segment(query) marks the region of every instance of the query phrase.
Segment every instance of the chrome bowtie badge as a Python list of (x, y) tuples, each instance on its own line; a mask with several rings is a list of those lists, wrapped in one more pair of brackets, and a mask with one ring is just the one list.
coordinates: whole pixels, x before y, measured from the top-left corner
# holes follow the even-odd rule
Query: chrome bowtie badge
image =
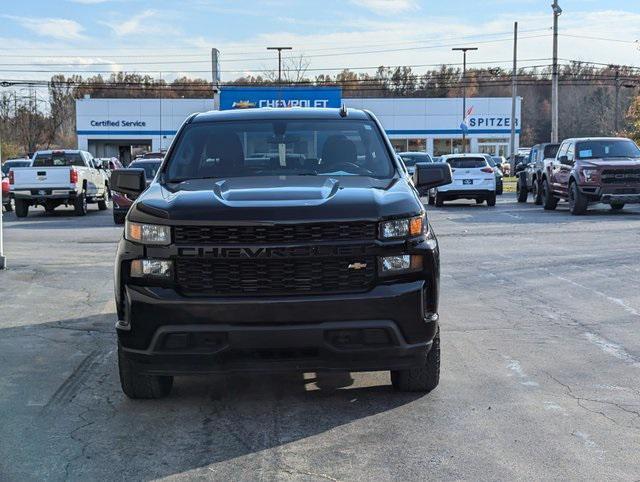
[(362, 263), (356, 262), (357, 263), (352, 263), (348, 265), (348, 269), (352, 269), (357, 270), (365, 269), (367, 266), (367, 264), (366, 263)]

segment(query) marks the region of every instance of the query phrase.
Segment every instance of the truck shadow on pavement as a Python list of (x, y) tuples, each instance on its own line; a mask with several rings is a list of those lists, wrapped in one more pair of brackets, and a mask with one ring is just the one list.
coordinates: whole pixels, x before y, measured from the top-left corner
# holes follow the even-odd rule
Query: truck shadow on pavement
[[(394, 418), (389, 412), (422, 398), (422, 394), (394, 393), (387, 374), (356, 374), (338, 373), (229, 374), (209, 376), (177, 377), (171, 395), (163, 400), (130, 400), (121, 393), (117, 371), (116, 343), (113, 325), (115, 314), (105, 314), (0, 330), (0, 347), (9, 348), (6, 359), (12, 362), (4, 367), (10, 387), (0, 401), (21, 408), (7, 411), (2, 418), (8, 434), (20, 427), (21, 438), (13, 442), (9, 477), (23, 478), (106, 480), (115, 478), (145, 480), (202, 470), (211, 476), (208, 466), (232, 460), (237, 475), (246, 469), (249, 478), (297, 473), (282, 460), (281, 447), (295, 442), (296, 455), (304, 460), (325, 457), (338, 448), (352, 431), (346, 425), (378, 415), (391, 422)], [(313, 435), (323, 434), (324, 456), (318, 455)], [(365, 425), (364, 431), (372, 430), (375, 425)], [(47, 361), (37, 360), (44, 355)]]

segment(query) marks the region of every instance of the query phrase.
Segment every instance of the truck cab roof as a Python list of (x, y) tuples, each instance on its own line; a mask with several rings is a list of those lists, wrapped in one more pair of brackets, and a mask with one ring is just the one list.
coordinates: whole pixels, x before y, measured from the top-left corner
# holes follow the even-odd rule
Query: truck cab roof
[(372, 120), (367, 111), (349, 108), (345, 110), (347, 116), (341, 116), (341, 109), (335, 108), (307, 108), (293, 107), (291, 108), (262, 108), (242, 109), (219, 111), (211, 111), (195, 114), (190, 120), (191, 123), (205, 122), (218, 122), (240, 120), (274, 120), (281, 119), (285, 120), (308, 119), (345, 119)]

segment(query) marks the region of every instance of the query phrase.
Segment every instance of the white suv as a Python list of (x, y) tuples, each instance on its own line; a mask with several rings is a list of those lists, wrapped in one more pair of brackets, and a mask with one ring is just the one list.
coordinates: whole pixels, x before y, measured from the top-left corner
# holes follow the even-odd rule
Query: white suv
[(444, 201), (459, 199), (474, 199), (478, 205), (486, 200), (488, 206), (495, 206), (496, 200), (496, 180), (494, 171), (482, 154), (456, 154), (442, 156), (441, 162), (446, 162), (451, 166), (453, 183), (437, 188), (435, 199), (436, 206), (442, 206)]

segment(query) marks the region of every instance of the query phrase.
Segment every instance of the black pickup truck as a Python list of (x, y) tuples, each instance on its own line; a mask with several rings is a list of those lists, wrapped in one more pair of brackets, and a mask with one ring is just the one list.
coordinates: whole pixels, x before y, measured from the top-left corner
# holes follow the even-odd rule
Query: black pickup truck
[(157, 398), (170, 393), (174, 375), (237, 371), (391, 370), (392, 386), (401, 391), (431, 391), (439, 382), (440, 345), (438, 317), (439, 253), (437, 241), (417, 191), (451, 183), (451, 170), (445, 163), (418, 164), (413, 180), (407, 177), (377, 119), (370, 112), (348, 109), (305, 109), (295, 108), (211, 112), (193, 115), (182, 125), (154, 180), (147, 189), (143, 170), (117, 170), (112, 173), (112, 189), (137, 198), (128, 213), (115, 264), (119, 374), (124, 393), (131, 398)]

